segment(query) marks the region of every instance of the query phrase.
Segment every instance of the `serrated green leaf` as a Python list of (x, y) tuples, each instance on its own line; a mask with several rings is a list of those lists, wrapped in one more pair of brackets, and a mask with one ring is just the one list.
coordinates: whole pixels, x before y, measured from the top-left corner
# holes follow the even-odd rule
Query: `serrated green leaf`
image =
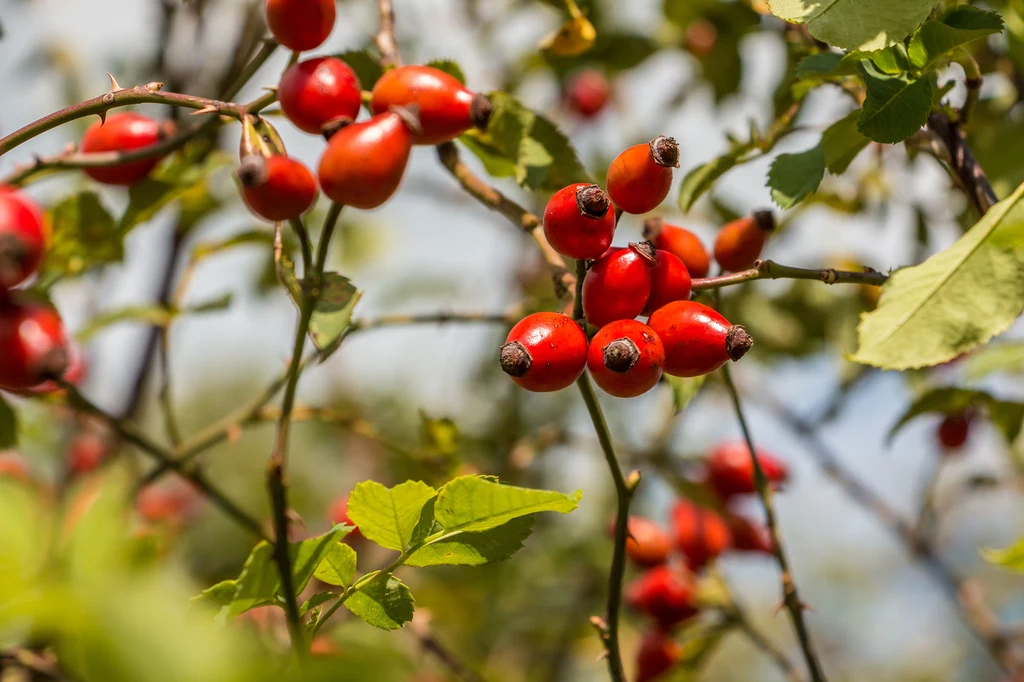
[(744, 157), (754, 149), (753, 145), (745, 144), (736, 147), (708, 162), (689, 171), (681, 182), (678, 203), (680, 210), (686, 214), (693, 205), (711, 186), (715, 181), (742, 161)]
[(468, 532), (488, 530), (503, 525), (516, 518), (545, 511), (568, 513), (575, 509), (582, 495), (581, 490), (570, 496), (559, 492), (529, 489), (503, 485), (487, 478), (476, 476), (464, 476), (452, 480), (439, 490), (434, 509), (436, 521), (447, 531), (463, 530)]
[(807, 56), (799, 61), (797, 65), (795, 75), (798, 77), (803, 77), (821, 75), (829, 75), (834, 72), (843, 60), (844, 55), (838, 52), (824, 51)]
[(5, 400), (2, 394), (0, 394), (0, 450), (12, 448), (17, 445), (17, 416), (10, 404)]
[(393, 630), (401, 627), (412, 619), (414, 611), (414, 600), (407, 586), (391, 574), (380, 573), (344, 602), (345, 608), (369, 624), (385, 630)]
[(339, 524), (324, 535), (289, 544), (289, 551), (292, 564), (293, 582), (297, 595), (303, 590), (329, 552), (334, 551), (344, 537), (354, 529), (351, 525)]
[(457, 531), (446, 534), (434, 518), (434, 499), (425, 505), (413, 537), (413, 544), (417, 544), (434, 533), (438, 533), (437, 539), (421, 547), (411, 554), (405, 564), (411, 566), (456, 565), (475, 566), (504, 560), (522, 548), (522, 543), (533, 531), (534, 515), (524, 516), (492, 529), (480, 532), (469, 532)]
[(664, 375), (664, 378), (671, 388), (673, 396), (673, 407), (676, 414), (682, 412), (699, 392), (706, 381), (708, 375), (702, 375), (697, 377), (687, 378)]
[(966, 363), (966, 376), (971, 379), (980, 379), (992, 374), (1001, 372), (1018, 373), (1024, 373), (1024, 342), (1008, 342), (989, 345), (971, 354)]
[(937, 67), (957, 48), (980, 38), (1003, 31), (1003, 22), (998, 13), (984, 11), (965, 4), (953, 8), (944, 14), (937, 20), (926, 21), (914, 34), (908, 50), (911, 61), (917, 69), (928, 70)]
[(904, 75), (887, 74), (880, 70), (871, 59), (861, 60), (859, 67), (866, 86), (866, 96), (857, 127), (862, 134), (877, 142), (890, 143), (900, 142), (916, 132), (925, 124), (932, 102), (933, 85), (931, 77), (912, 79)]
[(998, 550), (994, 549), (981, 549), (981, 556), (988, 562), (1016, 572), (1024, 572), (1024, 538), (1021, 538), (1012, 545), (1006, 548)]
[(316, 578), (325, 583), (338, 586), (347, 586), (351, 584), (355, 574), (357, 562), (357, 556), (355, 551), (351, 546), (339, 542), (330, 547), (324, 555), (314, 574)]
[(514, 177), (516, 173), (516, 161), (510, 158), (499, 148), (494, 144), (486, 134), (476, 129), (472, 129), (458, 138), (462, 144), (481, 160), (488, 175), (495, 178)]
[(1013, 443), (1020, 433), (1024, 417), (1024, 404), (998, 400), (986, 392), (952, 387), (941, 387), (929, 391), (917, 398), (887, 434), (887, 441), (891, 441), (899, 430), (915, 417), (928, 413), (953, 414), (971, 408), (984, 408), (993, 424), (1002, 431), (1008, 442)]
[(822, 135), (822, 144), (825, 166), (832, 175), (839, 175), (844, 173), (855, 158), (871, 141), (857, 129), (857, 122), (860, 115), (860, 111), (854, 111), (843, 118), (829, 126)]
[(360, 530), (363, 536), (385, 548), (404, 551), (408, 548), (425, 503), (437, 496), (437, 491), (421, 481), (407, 481), (390, 489), (375, 481), (366, 481), (356, 485), (348, 500), (348, 513), (351, 520)]
[(383, 74), (379, 59), (367, 50), (354, 50), (334, 55), (351, 67), (358, 77), (360, 85), (363, 90), (372, 90), (377, 81)]
[(102, 204), (97, 194), (90, 192), (84, 192), (66, 198), (47, 212), (52, 232), (42, 269), (48, 276), (75, 275), (101, 264), (121, 261), (123, 257), (123, 236), (115, 227), (113, 218)]
[(767, 185), (771, 190), (772, 199), (783, 209), (788, 209), (816, 190), (824, 177), (825, 161), (822, 144), (820, 143), (814, 147), (803, 152), (781, 154), (772, 163), (767, 175)]
[(466, 85), (466, 78), (460, 66), (455, 61), (447, 59), (427, 61), (426, 66), (432, 67), (444, 72), (454, 77), (462, 84)]
[(885, 369), (909, 369), (939, 364), (970, 350), (1009, 328), (1024, 309), (1024, 184), (1009, 197), (992, 207), (983, 218), (953, 245), (919, 265), (898, 270), (886, 281), (877, 309), (862, 315), (858, 330), (859, 346), (852, 360)]
[(912, 33), (929, 15), (938, 0), (833, 0), (829, 2), (818, 0), (769, 0), (769, 6), (773, 14), (791, 23), (806, 23), (810, 32), (814, 37), (831, 45), (847, 49), (876, 49), (900, 41)]

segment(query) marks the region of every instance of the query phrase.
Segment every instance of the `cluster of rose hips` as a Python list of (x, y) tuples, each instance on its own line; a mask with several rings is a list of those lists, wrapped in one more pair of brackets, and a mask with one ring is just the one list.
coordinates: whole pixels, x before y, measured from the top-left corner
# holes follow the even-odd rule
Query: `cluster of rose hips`
[[(582, 315), (598, 330), (589, 341), (583, 328), (567, 314), (544, 312), (529, 315), (512, 328), (500, 352), (501, 367), (520, 387), (539, 392), (561, 390), (577, 380), (586, 367), (602, 390), (616, 397), (636, 397), (655, 387), (663, 373), (680, 377), (695, 377), (715, 371), (729, 360), (738, 361), (750, 348), (753, 341), (742, 326), (733, 325), (709, 306), (690, 300), (693, 276), (706, 277), (711, 261), (699, 239), (689, 231), (654, 218), (645, 222), (645, 241), (620, 248), (611, 246), (619, 213), (644, 214), (656, 208), (668, 195), (679, 154), (675, 140), (661, 135), (649, 143), (632, 146), (614, 159), (607, 172), (606, 191), (594, 184), (574, 183), (553, 194), (543, 214), (543, 229), (548, 242), (558, 253), (580, 261), (590, 261), (581, 289)], [(715, 242), (715, 257), (724, 271), (749, 268), (759, 256), (773, 223), (771, 212), (760, 211), (722, 227)], [(634, 319), (640, 316), (649, 317), (646, 324)]]
[[(697, 579), (698, 573), (727, 550), (771, 554), (775, 548), (766, 528), (737, 513), (730, 505), (738, 497), (756, 492), (752, 459), (745, 442), (727, 442), (714, 447), (707, 456), (704, 486), (720, 503), (721, 513), (687, 500), (679, 500), (670, 512), (671, 531), (667, 532), (655, 522), (637, 515), (629, 518), (626, 551), (632, 562), (645, 571), (626, 588), (626, 601), (636, 611), (650, 618), (654, 626), (644, 634), (637, 657), (637, 682), (648, 682), (657, 678), (678, 664), (683, 656), (681, 646), (672, 637), (673, 630), (700, 613), (702, 605), (698, 598)], [(760, 449), (756, 457), (770, 484), (780, 485), (788, 479), (788, 469), (784, 462)], [(673, 552), (678, 552), (681, 560), (673, 561)]]

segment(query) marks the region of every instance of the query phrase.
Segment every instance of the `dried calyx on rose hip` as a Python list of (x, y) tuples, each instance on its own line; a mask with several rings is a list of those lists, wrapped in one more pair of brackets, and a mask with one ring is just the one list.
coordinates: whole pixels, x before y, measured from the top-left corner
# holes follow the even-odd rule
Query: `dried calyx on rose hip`
[[(706, 484), (722, 499), (727, 500), (735, 495), (750, 494), (757, 492), (753, 462), (747, 443), (740, 441), (732, 441), (716, 445), (707, 456)], [(789, 475), (786, 463), (774, 455), (758, 447), (757, 452), (757, 461), (768, 482), (774, 486), (780, 485), (788, 480)]]
[(665, 356), (662, 342), (649, 326), (635, 320), (628, 319), (613, 322), (601, 328), (590, 342), (587, 363), (591, 375), (602, 390), (616, 397), (629, 398), (644, 394), (657, 384), (662, 375)]
[(323, 44), (332, 32), (336, 16), (336, 0), (266, 0), (265, 9), (267, 25), (277, 42), (288, 49), (297, 52), (312, 50)]
[(666, 223), (661, 217), (653, 217), (644, 220), (643, 236), (645, 240), (652, 241), (657, 249), (670, 252), (682, 261), (692, 278), (702, 278), (707, 276), (710, 268), (710, 255), (699, 238), (692, 232), (684, 228)]
[(343, 117), (353, 120), (357, 118), (361, 107), (361, 87), (357, 76), (348, 64), (335, 57), (317, 57), (293, 64), (283, 73), (277, 92), (279, 103), (284, 114), (296, 127), (305, 132), (318, 135), (322, 133), (322, 127), (329, 121)]
[(661, 339), (665, 349), (665, 374), (682, 377), (695, 377), (715, 371), (730, 360), (738, 362), (752, 347), (753, 341), (742, 326), (730, 324), (720, 313), (705, 305), (694, 301), (676, 301), (660, 308), (650, 316), (648, 324)]
[(640, 315), (651, 293), (652, 272), (657, 262), (655, 249), (649, 242), (631, 243), (628, 247), (610, 250), (594, 262), (585, 277), (582, 289), (582, 307), (588, 322), (599, 328), (618, 320), (632, 319)]
[(421, 129), (415, 136), (415, 144), (436, 145), (453, 140), (474, 126), (486, 130), (492, 110), (491, 103), (485, 95), (471, 92), (455, 77), (439, 69), (429, 66), (409, 65), (398, 67), (386, 72), (375, 84), (372, 92), (371, 109), (376, 114), (388, 112), (394, 107), (417, 108)]
[(625, 213), (642, 214), (655, 209), (667, 196), (671, 188), (674, 168), (679, 167), (679, 147), (674, 138), (659, 136), (648, 143), (636, 145), (625, 150), (614, 159), (608, 170), (606, 184), (607, 190), (614, 204)]
[[(108, 115), (88, 128), (82, 137), (79, 150), (86, 154), (106, 152), (135, 152), (158, 143), (162, 137), (161, 125), (155, 120), (146, 116), (131, 112), (122, 112)], [(98, 182), (106, 184), (127, 186), (142, 180), (162, 160), (160, 155), (151, 158), (108, 166), (85, 167), (85, 173)]]
[(583, 373), (587, 360), (587, 338), (582, 328), (571, 318), (561, 313), (539, 312), (528, 316), (515, 325), (509, 333), (505, 344), (501, 346), (499, 359), (503, 371), (511, 377), (521, 387), (534, 392), (556, 391), (571, 385)]
[(715, 258), (723, 270), (734, 272), (750, 268), (760, 256), (768, 236), (775, 228), (774, 216), (770, 210), (762, 210), (731, 222), (722, 227), (715, 240), (714, 249)]
[(33, 200), (15, 189), (0, 186), (0, 293), (10, 289), (23, 283), (36, 273), (43, 259), (46, 247), (47, 233), (43, 211)]
[(32, 302), (19, 302), (12, 298), (0, 298), (0, 389), (27, 390), (49, 380), (61, 379), (67, 368), (69, 359), (64, 328), (59, 315), (50, 307)]
[(543, 216), (543, 227), (548, 243), (561, 254), (576, 259), (591, 260), (599, 257), (606, 252), (611, 245), (615, 229), (614, 209), (607, 194), (598, 185), (587, 183), (575, 183), (555, 192), (547, 204)]

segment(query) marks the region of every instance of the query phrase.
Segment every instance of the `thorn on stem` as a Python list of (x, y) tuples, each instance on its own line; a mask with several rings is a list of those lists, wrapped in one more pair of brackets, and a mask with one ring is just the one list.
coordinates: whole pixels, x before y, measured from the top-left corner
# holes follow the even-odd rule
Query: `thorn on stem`
[(119, 85), (114, 76), (110, 73), (106, 71), (106, 75), (109, 77), (111, 84), (111, 93), (120, 91), (124, 89)]

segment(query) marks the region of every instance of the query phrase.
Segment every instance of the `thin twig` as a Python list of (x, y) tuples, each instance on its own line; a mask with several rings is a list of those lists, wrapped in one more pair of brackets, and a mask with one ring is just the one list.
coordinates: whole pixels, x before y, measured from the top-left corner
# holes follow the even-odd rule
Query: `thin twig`
[(949, 151), (949, 163), (967, 195), (972, 205), (980, 216), (984, 215), (998, 199), (984, 171), (976, 160), (967, 143), (963, 131), (957, 123), (950, 120), (946, 114), (940, 112), (931, 114), (928, 119), (928, 128), (935, 133)]
[(381, 65), (386, 68), (400, 66), (401, 62), (395, 32), (395, 16), (391, 0), (378, 0), (379, 16), (379, 29), (375, 41), (379, 51)]
[(348, 333), (399, 326), (414, 325), (445, 324), (486, 324), (509, 325), (515, 324), (523, 315), (518, 308), (507, 313), (465, 312), (446, 311), (422, 314), (398, 314), (381, 316), (376, 318), (355, 320)]
[(747, 639), (771, 659), (790, 682), (803, 682), (803, 678), (789, 659), (781, 650), (753, 625), (752, 621), (739, 604), (734, 600), (726, 612), (727, 618), (738, 626)]
[(417, 638), (423, 650), (431, 654), (451, 672), (455, 677), (464, 682), (484, 682), (483, 676), (459, 658), (458, 655), (438, 640), (430, 625), (429, 617), (423, 618), (418, 611), (416, 616), (410, 624), (409, 628)]
[(755, 280), (768, 279), (796, 279), (821, 281), (827, 284), (864, 284), (880, 286), (888, 279), (888, 275), (868, 268), (863, 271), (845, 271), (832, 268), (820, 269), (808, 269), (782, 265), (770, 260), (759, 260), (754, 262), (754, 267), (750, 269), (713, 277), (692, 279), (692, 287), (693, 291), (711, 290)]

